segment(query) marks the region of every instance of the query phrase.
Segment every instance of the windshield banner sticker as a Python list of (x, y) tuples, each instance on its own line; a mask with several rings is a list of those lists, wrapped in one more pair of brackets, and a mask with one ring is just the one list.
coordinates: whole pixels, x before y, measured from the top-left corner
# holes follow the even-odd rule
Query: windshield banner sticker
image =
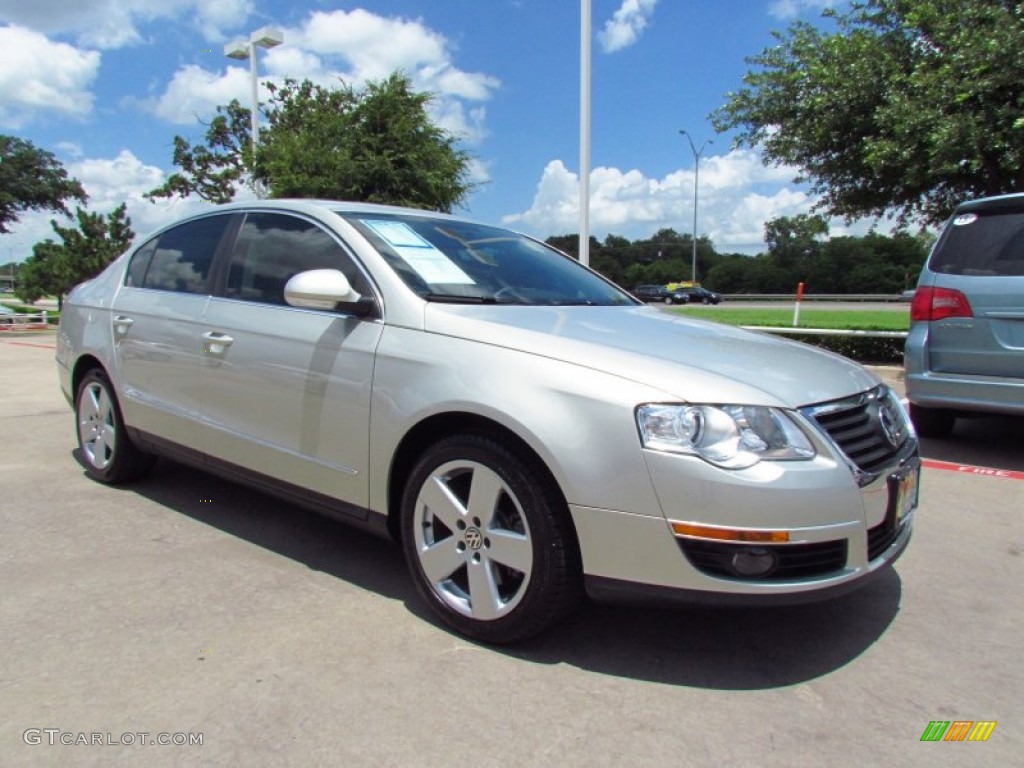
[(381, 237), (423, 280), (432, 285), (443, 284), (475, 284), (475, 281), (442, 252), (403, 222), (380, 220), (362, 219), (361, 222)]

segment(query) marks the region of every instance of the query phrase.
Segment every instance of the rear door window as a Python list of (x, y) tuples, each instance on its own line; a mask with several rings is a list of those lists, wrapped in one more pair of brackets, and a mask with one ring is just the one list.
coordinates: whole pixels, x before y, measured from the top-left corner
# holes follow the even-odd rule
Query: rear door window
[[(230, 215), (217, 215), (191, 221), (168, 230), (159, 236), (142, 279), (141, 287), (150, 289), (199, 294), (207, 292), (207, 284), (214, 257), (231, 219)], [(133, 269), (135, 260), (143, 256), (144, 249), (137, 254), (129, 268), (129, 274), (133, 282), (137, 279), (139, 270)]]

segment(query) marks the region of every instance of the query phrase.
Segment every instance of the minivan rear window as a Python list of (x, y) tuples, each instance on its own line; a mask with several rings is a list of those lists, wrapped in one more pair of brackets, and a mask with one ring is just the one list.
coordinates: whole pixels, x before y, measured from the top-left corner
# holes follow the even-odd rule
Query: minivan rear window
[(1024, 276), (1024, 212), (985, 212), (979, 211), (956, 214), (948, 225), (941, 240), (931, 256), (929, 266), (932, 271), (944, 274), (972, 276)]

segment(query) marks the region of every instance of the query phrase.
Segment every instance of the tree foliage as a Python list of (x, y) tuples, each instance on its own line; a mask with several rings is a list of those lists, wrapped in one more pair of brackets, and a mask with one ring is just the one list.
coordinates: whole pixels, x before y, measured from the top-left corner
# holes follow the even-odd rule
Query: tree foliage
[(961, 199), (1021, 190), (1024, 185), (1024, 7), (1014, 0), (867, 0), (852, 3), (846, 12), (824, 11), (834, 28), (831, 32), (799, 21), (775, 36), (779, 44), (747, 60), (754, 67), (744, 78), (745, 87), (728, 95), (727, 103), (711, 116), (718, 131), (739, 129), (737, 144), (762, 147), (768, 161), (797, 166), (828, 213), (849, 218), (896, 214), (903, 223), (915, 217), (932, 224), (942, 221)]
[[(765, 229), (768, 251), (758, 256), (718, 253), (708, 238), (697, 238), (697, 276), (706, 287), (725, 293), (794, 293), (798, 282), (805, 282), (806, 291), (816, 293), (898, 293), (915, 285), (930, 244), (928, 238), (906, 234), (827, 238), (827, 224), (821, 216), (802, 215), (782, 217), (766, 222)], [(663, 228), (651, 237), (634, 241), (612, 234), (600, 242), (591, 236), (591, 266), (611, 280), (628, 289), (640, 284), (665, 284), (689, 280), (691, 271), (692, 238)], [(574, 256), (578, 246), (578, 236), (567, 234), (548, 238), (548, 243)]]
[(51, 153), (37, 148), (30, 142), (16, 137), (0, 135), (0, 233), (7, 233), (11, 224), (16, 222), (20, 213), (30, 210), (46, 210), (67, 213), (66, 200), (73, 199), (85, 202), (86, 196), (79, 182), (69, 176), (63, 166)]
[(78, 208), (76, 212), (77, 227), (64, 227), (51, 220), (51, 226), (61, 242), (48, 239), (35, 245), (32, 254), (24, 263), (19, 273), (15, 293), (22, 300), (30, 304), (43, 296), (57, 296), (59, 301), (77, 284), (95, 276), (119, 255), (129, 248), (134, 237), (130, 219), (126, 215), (126, 206), (123, 204), (105, 216)]
[(222, 108), (207, 128), (205, 145), (193, 145), (180, 136), (175, 137), (174, 162), (180, 169), (161, 187), (149, 193), (149, 198), (193, 194), (217, 204), (232, 199), (240, 182), (247, 178), (266, 190), (270, 197), (326, 198), (395, 204), (446, 211), (462, 204), (472, 185), (468, 181), (470, 156), (457, 148), (457, 138), (433, 123), (426, 112), (431, 95), (413, 92), (409, 78), (396, 73), (359, 91), (346, 84), (332, 90), (306, 81), (286, 80), (282, 86), (268, 85), (271, 97), (265, 111), (267, 126), (261, 129), (255, 156), (250, 147), (249, 110), (234, 101)]
[(235, 99), (226, 106), (218, 107), (216, 115), (207, 127), (204, 145), (193, 145), (181, 136), (174, 136), (173, 163), (182, 170), (170, 175), (164, 185), (147, 193), (146, 198), (155, 198), (193, 195), (215, 204), (230, 202), (252, 163), (250, 110), (243, 107)]

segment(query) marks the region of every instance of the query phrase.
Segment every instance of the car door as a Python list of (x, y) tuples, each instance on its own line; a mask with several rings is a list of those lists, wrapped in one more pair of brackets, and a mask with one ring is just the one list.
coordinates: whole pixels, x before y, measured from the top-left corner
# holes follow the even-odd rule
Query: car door
[(201, 321), (209, 299), (208, 287), (212, 263), (232, 220), (232, 215), (219, 214), (192, 220), (165, 231), (141, 246), (132, 257), (123, 286), (112, 301), (111, 314), (116, 369), (120, 378), (121, 404), (126, 423), (154, 438), (178, 444), (198, 452), (202, 450), (199, 425), (202, 395), (199, 378)]
[(369, 413), (374, 354), (384, 326), (375, 318), (360, 318), (343, 312), (302, 309), (286, 305), (283, 288), (290, 277), (305, 270), (331, 268), (342, 270), (359, 294), (372, 295), (369, 281), (335, 237), (317, 223), (297, 215), (262, 211), (247, 213), (228, 263), (222, 294), (211, 298), (203, 323), (203, 353), (200, 370), (204, 393), (205, 444), (209, 457), (364, 509), (368, 504)]

